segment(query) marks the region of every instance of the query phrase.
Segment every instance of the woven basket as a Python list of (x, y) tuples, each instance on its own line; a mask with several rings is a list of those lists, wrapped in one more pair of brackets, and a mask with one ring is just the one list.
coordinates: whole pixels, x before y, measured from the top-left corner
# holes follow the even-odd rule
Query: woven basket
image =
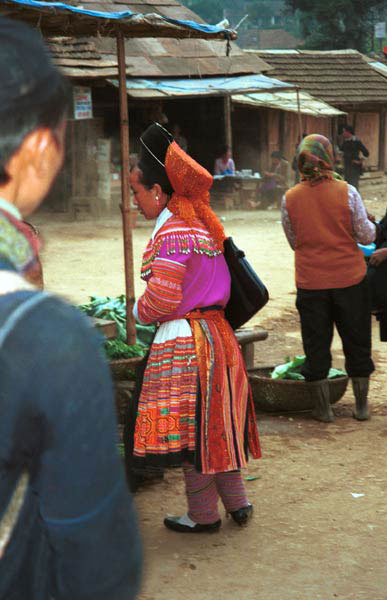
[[(249, 370), (249, 378), (252, 389), (255, 407), (259, 410), (270, 412), (296, 412), (312, 410), (313, 406), (313, 401), (308, 388), (308, 384), (304, 381), (300, 381), (281, 379), (273, 379), (269, 376), (274, 367), (266, 367)], [(330, 398), (330, 403), (334, 404), (344, 395), (348, 382), (348, 376), (343, 376), (329, 380)]]
[(143, 357), (134, 357), (132, 358), (121, 359), (110, 361), (109, 364), (113, 379), (116, 380), (124, 380), (128, 379), (128, 370), (134, 370), (137, 363), (141, 361)]

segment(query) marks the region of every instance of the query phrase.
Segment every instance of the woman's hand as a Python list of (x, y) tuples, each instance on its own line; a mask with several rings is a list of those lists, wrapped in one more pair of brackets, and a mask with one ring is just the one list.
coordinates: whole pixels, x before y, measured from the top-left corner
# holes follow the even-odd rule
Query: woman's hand
[(387, 258), (387, 248), (381, 248), (379, 249), (374, 251), (370, 258), (369, 263), (372, 265), (377, 266), (384, 262)]

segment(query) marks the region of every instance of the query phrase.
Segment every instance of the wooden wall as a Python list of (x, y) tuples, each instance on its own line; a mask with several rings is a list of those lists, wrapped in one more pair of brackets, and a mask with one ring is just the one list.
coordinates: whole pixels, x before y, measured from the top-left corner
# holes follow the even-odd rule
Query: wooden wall
[(76, 212), (96, 215), (99, 211), (98, 192), (97, 146), (99, 138), (103, 137), (103, 120), (94, 118), (81, 120), (68, 119), (66, 134), (66, 153), (63, 167), (52, 189), (42, 205), (42, 211), (62, 212), (69, 213), (74, 216)]
[[(285, 133), (282, 151), (285, 158), (291, 161), (295, 154), (296, 148), (300, 140), (299, 129), (298, 114), (291, 112), (286, 112), (284, 128)], [(331, 139), (332, 127), (332, 118), (320, 117), (316, 117), (308, 115), (301, 115), (302, 133), (312, 134), (313, 133), (323, 135)]]
[(364, 164), (365, 168), (370, 168), (374, 170), (379, 169), (379, 140), (380, 118), (380, 112), (353, 112), (348, 114), (347, 123), (351, 124), (355, 129), (356, 136), (359, 137), (371, 154), (366, 160)]
[[(249, 168), (261, 172), (269, 166), (271, 153), (279, 149), (285, 158), (292, 163), (299, 140), (299, 125), (298, 114), (293, 112), (267, 108), (258, 108), (239, 105), (235, 105), (232, 119), (234, 150), (234, 156), (237, 168)], [(315, 117), (307, 115), (302, 115), (301, 123), (303, 132), (309, 133), (319, 133), (331, 139), (332, 131), (333, 118)]]
[(261, 123), (261, 112), (255, 108), (247, 107), (239, 105), (233, 105), (232, 116), (233, 150), (233, 155), (237, 170), (246, 169), (251, 169), (255, 172), (260, 170), (260, 149), (264, 143), (264, 134)]

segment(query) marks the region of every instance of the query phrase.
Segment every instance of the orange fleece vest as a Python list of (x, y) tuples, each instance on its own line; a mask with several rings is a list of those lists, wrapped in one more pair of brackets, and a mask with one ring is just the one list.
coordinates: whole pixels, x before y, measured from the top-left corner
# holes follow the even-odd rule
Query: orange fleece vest
[(359, 283), (365, 275), (366, 267), (363, 255), (353, 237), (353, 230), (348, 198), (348, 187), (346, 182), (325, 180), (313, 186), (306, 182), (302, 182), (286, 192), (286, 206), (294, 233), (296, 237), (295, 256), (296, 286), (300, 288), (307, 289), (319, 289), (344, 288)]

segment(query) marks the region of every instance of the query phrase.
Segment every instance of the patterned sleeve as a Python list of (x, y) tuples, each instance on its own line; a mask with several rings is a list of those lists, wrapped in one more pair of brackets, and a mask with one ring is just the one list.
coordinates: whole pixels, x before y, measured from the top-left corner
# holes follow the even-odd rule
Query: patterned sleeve
[(147, 282), (147, 286), (143, 295), (137, 301), (134, 312), (136, 318), (143, 324), (147, 324), (155, 322), (175, 312), (179, 306), (183, 298), (182, 286), (186, 271), (187, 265), (193, 250), (192, 246), (188, 245), (187, 248), (176, 249), (171, 255), (170, 246), (170, 241), (166, 238), (157, 257), (153, 261), (151, 265), (151, 275)]
[(366, 210), (360, 195), (355, 187), (351, 185), (348, 185), (348, 200), (351, 213), (353, 230), (353, 234), (356, 241), (362, 244), (370, 244), (375, 240), (376, 232), (376, 226), (368, 219)]
[(286, 199), (285, 194), (282, 199), (281, 208), (281, 220), (283, 228), (289, 244), (294, 251), (296, 241), (296, 237), (294, 232), (292, 226), (286, 206)]

